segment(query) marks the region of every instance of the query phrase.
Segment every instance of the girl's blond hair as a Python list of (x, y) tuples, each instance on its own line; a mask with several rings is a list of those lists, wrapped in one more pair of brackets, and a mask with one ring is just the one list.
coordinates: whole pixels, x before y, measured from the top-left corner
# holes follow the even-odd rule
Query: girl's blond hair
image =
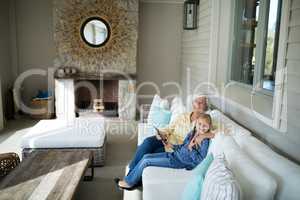
[(212, 119), (210, 115), (205, 113), (201, 113), (203, 114), (200, 114), (199, 118), (205, 119), (208, 123), (210, 127), (209, 130), (212, 128)]

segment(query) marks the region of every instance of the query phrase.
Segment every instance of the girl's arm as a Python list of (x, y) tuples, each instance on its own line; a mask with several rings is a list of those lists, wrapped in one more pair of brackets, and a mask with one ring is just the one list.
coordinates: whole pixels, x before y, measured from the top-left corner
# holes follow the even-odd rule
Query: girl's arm
[(209, 139), (207, 138), (203, 140), (200, 147), (200, 152), (199, 150), (200, 155), (202, 158), (203, 160), (206, 156), (208, 151), (209, 145)]
[(192, 158), (196, 163), (200, 163), (206, 156), (208, 152), (209, 144), (209, 139), (208, 138), (204, 139), (201, 143), (200, 147), (196, 148), (198, 149), (195, 149), (197, 153), (195, 153), (192, 157)]

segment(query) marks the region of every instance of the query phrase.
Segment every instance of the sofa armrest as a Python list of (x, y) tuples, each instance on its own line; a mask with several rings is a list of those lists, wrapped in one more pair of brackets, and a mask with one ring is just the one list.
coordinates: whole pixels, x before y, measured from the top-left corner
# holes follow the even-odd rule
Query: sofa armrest
[(146, 139), (148, 137), (156, 135), (155, 134), (155, 130), (153, 126), (149, 125), (146, 123), (139, 123), (138, 126), (138, 145), (142, 144), (145, 138)]
[(151, 200), (155, 199), (160, 200), (167, 199), (178, 200), (182, 199), (182, 194), (186, 185), (193, 175), (193, 171), (189, 171), (184, 169), (174, 169), (158, 167), (147, 167), (144, 171), (142, 176), (143, 184), (143, 200)]

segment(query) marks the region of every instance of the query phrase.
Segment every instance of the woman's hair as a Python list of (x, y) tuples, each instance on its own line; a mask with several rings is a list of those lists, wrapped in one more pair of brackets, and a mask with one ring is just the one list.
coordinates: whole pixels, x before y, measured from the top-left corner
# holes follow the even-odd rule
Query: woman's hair
[(203, 110), (207, 111), (209, 109), (208, 100), (207, 96), (203, 95), (196, 95), (198, 96), (193, 96), (192, 102), (194, 103), (198, 98), (204, 98), (205, 100), (205, 109)]

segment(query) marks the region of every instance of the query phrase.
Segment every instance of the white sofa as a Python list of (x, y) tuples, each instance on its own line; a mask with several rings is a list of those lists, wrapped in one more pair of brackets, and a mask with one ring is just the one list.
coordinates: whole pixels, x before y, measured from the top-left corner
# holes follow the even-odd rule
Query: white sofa
[[(224, 126), (229, 130), (230, 136), (221, 135), (212, 140), (209, 151), (214, 154), (224, 153), (230, 167), (240, 185), (243, 199), (249, 199), (254, 200), (259, 199), (277, 199), (288, 200), (299, 199), (298, 194), (298, 188), (300, 184), (300, 166), (277, 154), (266, 145), (254, 137), (250, 132), (233, 121), (217, 110), (210, 111), (215, 125)], [(180, 200), (185, 186), (193, 175), (193, 171), (188, 171), (184, 169), (172, 169), (156, 167), (149, 167), (144, 170), (143, 177), (143, 188), (132, 191), (124, 191), (124, 200), (136, 200), (140, 199), (147, 200), (163, 200), (165, 199)], [(142, 143), (144, 139), (155, 134), (151, 127), (145, 123), (138, 124), (138, 146)]]

